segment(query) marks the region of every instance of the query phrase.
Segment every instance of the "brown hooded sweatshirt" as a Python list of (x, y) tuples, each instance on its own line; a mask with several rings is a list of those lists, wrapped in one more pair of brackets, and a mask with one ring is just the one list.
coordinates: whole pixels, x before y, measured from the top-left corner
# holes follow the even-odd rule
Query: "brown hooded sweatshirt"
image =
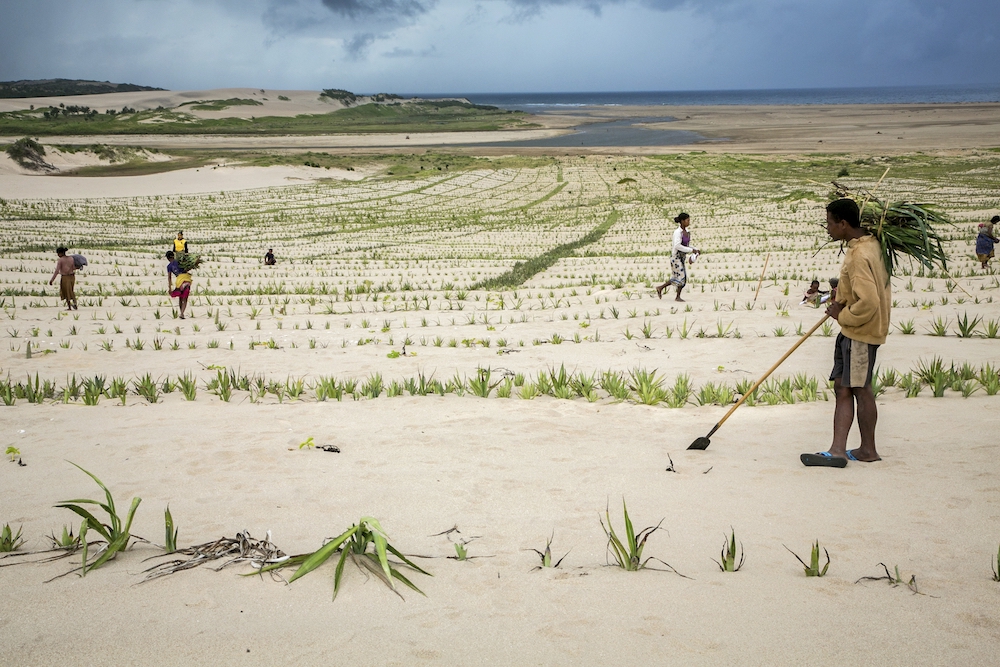
[(844, 335), (849, 338), (874, 345), (884, 345), (889, 330), (891, 301), (891, 288), (888, 275), (882, 258), (880, 245), (874, 236), (868, 235), (849, 241), (841, 270), (836, 300), (845, 306), (839, 316), (839, 324)]

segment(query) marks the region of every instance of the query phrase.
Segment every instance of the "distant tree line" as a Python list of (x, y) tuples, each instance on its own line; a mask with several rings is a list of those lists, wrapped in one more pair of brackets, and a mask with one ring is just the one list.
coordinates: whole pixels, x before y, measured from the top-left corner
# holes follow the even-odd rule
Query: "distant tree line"
[(323, 89), (320, 95), (321, 98), (326, 97), (340, 102), (347, 106), (349, 106), (357, 101), (357, 95), (349, 91), (341, 89)]
[(0, 98), (19, 98), (65, 96), (111, 93), (117, 92), (154, 91), (165, 89), (126, 83), (122, 84), (116, 83), (85, 80), (59, 79), (48, 79), (44, 80), (24, 80), (0, 82)]
[[(60, 117), (81, 116), (86, 120), (96, 117), (99, 113), (96, 109), (92, 109), (88, 106), (78, 105), (66, 105), (62, 103), (57, 107), (50, 107), (43, 111), (43, 117), (48, 120), (53, 120)], [(135, 109), (125, 105), (120, 112), (113, 109), (104, 110), (106, 115), (131, 114), (137, 113)]]

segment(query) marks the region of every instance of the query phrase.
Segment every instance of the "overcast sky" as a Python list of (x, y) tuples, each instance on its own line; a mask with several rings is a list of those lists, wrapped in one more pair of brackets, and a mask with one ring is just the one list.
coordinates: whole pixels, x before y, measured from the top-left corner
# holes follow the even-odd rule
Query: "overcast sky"
[(0, 80), (63, 78), (110, 80), (181, 90), (226, 87), (285, 89), (343, 88), (362, 93), (633, 91), (1000, 83), (1000, 0), (210, 0), (0, 0)]

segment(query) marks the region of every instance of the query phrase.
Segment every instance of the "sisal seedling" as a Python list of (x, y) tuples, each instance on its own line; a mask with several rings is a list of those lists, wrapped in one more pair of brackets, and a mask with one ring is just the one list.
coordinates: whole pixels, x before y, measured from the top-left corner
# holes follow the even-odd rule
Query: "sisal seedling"
[(993, 582), (1000, 582), (1000, 547), (998, 547), (997, 555), (991, 564), (993, 575)]
[(631, 395), (631, 391), (622, 374), (615, 371), (608, 370), (603, 373), (601, 377), (601, 388), (617, 401), (626, 401)]
[[(334, 600), (339, 592), (344, 568), (348, 557), (356, 565), (374, 575), (402, 598), (394, 583), (394, 578), (416, 592), (423, 594), (399, 569), (404, 567), (428, 576), (432, 576), (414, 563), (388, 542), (388, 537), (377, 520), (371, 517), (363, 517), (336, 538), (328, 541), (317, 551), (290, 558), (283, 562), (266, 566), (259, 571), (264, 572), (293, 565), (299, 566), (289, 580), (289, 584), (316, 569), (336, 553), (340, 554), (334, 575)], [(389, 560), (389, 553), (395, 556), (403, 562), (397, 563)]]
[[(79, 499), (63, 501), (54, 507), (69, 509), (83, 518), (79, 538), (84, 548), (80, 575), (85, 576), (87, 572), (99, 567), (126, 549), (131, 538), (130, 529), (137, 508), (141, 502), (141, 498), (137, 497), (133, 498), (130, 508), (123, 522), (117, 513), (113, 497), (110, 491), (96, 476), (74, 463), (70, 463), (93, 479), (105, 493), (105, 502), (87, 499)], [(94, 530), (106, 540), (106, 544), (97, 559), (88, 564), (86, 533), (90, 530)], [(96, 505), (107, 513), (109, 523), (104, 523), (99, 520), (88, 510), (80, 505)]]
[(947, 336), (950, 320), (939, 316), (935, 318), (930, 327), (927, 331), (929, 335), (940, 337)]
[(982, 320), (982, 316), (976, 316), (970, 320), (970, 319), (967, 313), (963, 313), (962, 317), (955, 319), (959, 330), (957, 335), (962, 338), (970, 338), (975, 336), (977, 327)]
[(978, 377), (980, 383), (988, 396), (993, 396), (1000, 392), (1000, 373), (990, 364), (985, 364), (980, 370)]
[(895, 587), (900, 585), (904, 585), (915, 594), (921, 594), (918, 589), (915, 574), (908, 581), (902, 578), (898, 565), (895, 566), (894, 573), (891, 573), (888, 568), (884, 563), (879, 563), (878, 566), (883, 568), (885, 574), (878, 576), (865, 576), (858, 579), (855, 583), (868, 580), (873, 581), (886, 581), (890, 586)]
[(174, 553), (177, 549), (177, 538), (179, 533), (179, 529), (175, 527), (168, 505), (165, 510), (164, 514), (165, 530), (165, 537), (164, 548), (167, 554)]
[(73, 534), (72, 526), (68, 526), (64, 525), (60, 536), (58, 538), (54, 533), (49, 536), (49, 538), (52, 549), (60, 549), (72, 552), (80, 548), (80, 537)]
[(984, 321), (984, 329), (983, 336), (989, 339), (995, 339), (1000, 338), (1000, 319), (997, 320), (992, 319)]
[[(731, 535), (725, 539), (720, 555), (720, 561), (715, 561), (722, 572), (736, 572), (740, 570), (744, 562), (745, 554), (741, 541), (738, 549), (735, 536), (735, 532), (731, 530)], [(740, 560), (737, 564), (737, 558)]]
[(636, 533), (628, 513), (626, 504), (623, 498), (623, 511), (625, 530), (625, 541), (619, 538), (610, 519), (609, 508), (605, 511), (606, 526), (604, 518), (600, 520), (601, 526), (607, 537), (607, 552), (613, 559), (615, 563), (607, 562), (627, 571), (637, 571), (647, 568), (649, 561), (655, 560), (666, 566), (671, 571), (680, 575), (674, 568), (667, 563), (657, 558), (651, 556), (643, 560), (642, 556), (647, 540), (652, 534), (661, 529), (663, 519), (655, 526), (649, 526)]
[[(671, 401), (671, 393), (663, 387), (664, 378), (657, 375), (656, 370), (649, 371), (639, 368), (633, 368), (629, 374), (629, 388), (634, 394), (637, 401), (645, 405), (654, 405), (665, 401), (672, 407), (676, 407)], [(684, 395), (685, 403), (688, 397)]]
[(551, 550), (551, 543), (554, 537), (554, 533), (547, 539), (544, 551), (540, 551), (536, 549), (530, 549), (540, 556), (541, 564), (534, 569), (558, 568), (569, 552), (568, 552), (561, 558), (554, 562), (553, 561)]
[(20, 526), (15, 534), (9, 524), (5, 524), (0, 533), (0, 552), (6, 553), (16, 551), (24, 542), (22, 535), (22, 529)]
[(178, 377), (178, 383), (185, 400), (189, 401), (193, 401), (196, 399), (197, 387), (197, 382), (193, 375), (186, 371), (183, 375)]
[(519, 388), (518, 397), (522, 399), (529, 400), (541, 395), (536, 384), (530, 382), (526, 382)]
[(469, 392), (476, 396), (482, 398), (488, 398), (493, 389), (500, 381), (491, 383), (491, 370), (489, 367), (485, 368), (479, 367), (474, 377), (468, 381)]
[(811, 550), (810, 563), (806, 564), (799, 556), (790, 550), (787, 546), (783, 545), (800, 563), (804, 569), (806, 577), (822, 577), (826, 575), (831, 562), (829, 554), (825, 548), (823, 549), (826, 559), (825, 565), (821, 568), (819, 564), (820, 558), (818, 539), (814, 543)]

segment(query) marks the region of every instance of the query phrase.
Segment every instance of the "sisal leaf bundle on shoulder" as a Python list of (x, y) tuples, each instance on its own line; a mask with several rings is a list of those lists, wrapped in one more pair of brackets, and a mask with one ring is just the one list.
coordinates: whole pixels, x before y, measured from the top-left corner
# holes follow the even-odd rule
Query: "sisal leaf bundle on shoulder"
[(200, 255), (189, 253), (179, 253), (176, 255), (176, 259), (183, 273), (188, 273), (199, 268), (203, 261)]
[(894, 276), (896, 268), (904, 258), (918, 263), (931, 271), (937, 265), (947, 271), (947, 257), (943, 247), (943, 240), (938, 230), (943, 225), (955, 225), (932, 205), (905, 201), (892, 202), (881, 199), (866, 189), (851, 190), (834, 181), (835, 196), (855, 199), (861, 210), (861, 225), (879, 241), (885, 266), (889, 277)]

